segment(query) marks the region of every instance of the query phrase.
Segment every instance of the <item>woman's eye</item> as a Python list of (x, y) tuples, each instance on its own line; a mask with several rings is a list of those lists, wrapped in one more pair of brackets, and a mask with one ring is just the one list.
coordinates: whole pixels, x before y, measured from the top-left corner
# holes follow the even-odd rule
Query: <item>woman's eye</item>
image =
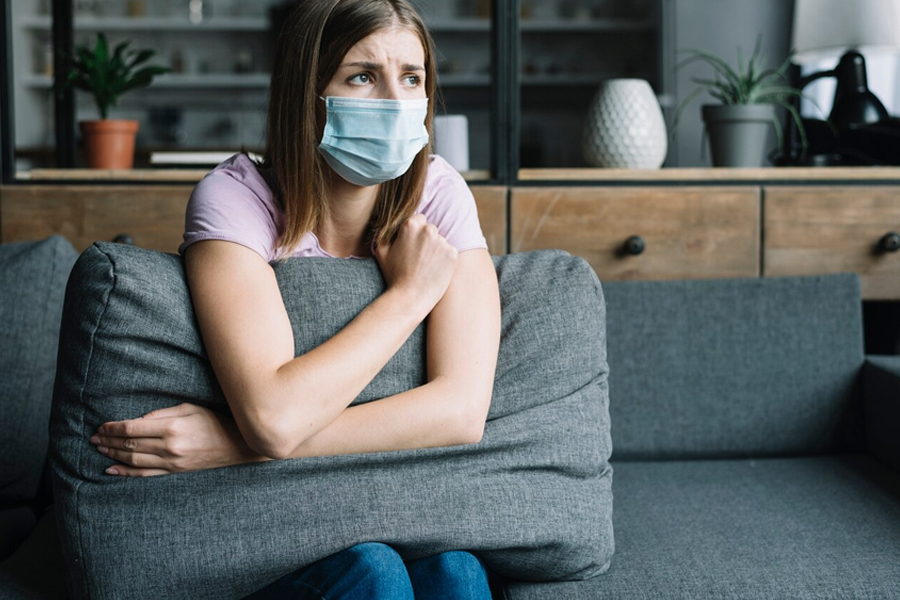
[(351, 83), (358, 85), (363, 85), (368, 83), (372, 80), (368, 73), (361, 73), (351, 77), (348, 81)]
[(406, 84), (412, 87), (418, 86), (421, 82), (421, 78), (417, 75), (410, 75), (405, 78)]

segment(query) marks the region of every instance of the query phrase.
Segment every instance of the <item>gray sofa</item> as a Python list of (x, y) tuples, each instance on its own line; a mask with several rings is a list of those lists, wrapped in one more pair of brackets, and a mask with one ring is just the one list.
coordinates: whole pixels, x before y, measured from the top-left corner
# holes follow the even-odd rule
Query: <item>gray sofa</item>
[[(502, 478), (523, 476), (517, 496), (481, 494), (479, 486), (442, 489), (480, 528), (454, 529), (451, 522), (433, 524), (422, 542), (415, 533), (400, 541), (411, 556), (466, 540), (484, 550), (489, 566), (508, 575), (495, 579), (495, 596), (511, 600), (549, 598), (899, 598), (900, 589), (900, 357), (863, 356), (858, 277), (851, 275), (773, 279), (609, 283), (593, 288), (582, 261), (552, 251), (496, 259), (504, 303), (503, 374), (481, 454), (431, 450), (398, 457), (343, 459), (342, 469), (394, 471), (416, 465), (446, 478), (442, 464), (460, 465), (464, 475), (477, 457), (481, 477), (493, 463), (503, 465)], [(76, 596), (105, 597), (105, 587), (83, 587), (85, 579), (105, 578), (103, 564), (75, 564), (72, 539), (102, 548), (105, 542), (77, 532), (70, 517), (74, 487), (90, 496), (91, 482), (63, 459), (67, 451), (55, 441), (56, 510), (47, 511), (46, 438), (62, 285), (76, 255), (58, 236), (37, 244), (0, 246), (0, 316), (9, 326), (0, 345), (0, 414), (16, 434), (2, 441), (2, 535), (6, 544), (0, 574), (0, 597), (63, 598), (61, 536), (69, 565), (70, 587)], [(151, 253), (95, 245), (111, 266), (102, 276), (125, 282), (129, 261)], [(612, 539), (606, 523), (612, 469), (606, 466), (605, 428), (612, 422), (615, 553), (607, 565)], [(275, 473), (238, 467), (222, 470), (244, 485), (253, 478), (261, 486)], [(163, 563), (182, 549), (168, 547), (165, 532), (153, 540), (139, 539)], [(406, 521), (381, 508), (378, 532), (394, 534)], [(170, 498), (148, 488), (137, 505), (170, 502)], [(215, 397), (202, 369), (185, 374)], [(225, 506), (233, 506), (241, 486), (224, 488)], [(81, 355), (66, 342), (59, 350), (62, 362)], [(553, 415), (553, 435), (541, 439), (544, 415)], [(345, 521), (328, 521), (340, 546)], [(55, 413), (56, 439), (74, 439), (58, 432), (67, 421)], [(478, 516), (473, 512), (485, 502), (500, 511)], [(150, 278), (133, 280), (150, 286), (179, 284)], [(80, 512), (81, 527), (96, 532), (90, 516)], [(385, 502), (392, 492), (381, 490), (366, 501)], [(509, 446), (510, 432), (517, 434), (523, 455)], [(604, 419), (608, 361), (609, 419)], [(93, 418), (125, 408), (98, 408)], [(367, 527), (367, 514), (357, 512), (358, 527)], [(535, 328), (568, 334), (535, 336)], [(585, 523), (591, 506), (599, 527)], [(415, 338), (405, 360), (415, 363)], [(151, 597), (154, 590), (143, 589), (131, 597)], [(128, 548), (109, 536), (111, 548)], [(475, 493), (482, 504), (464, 504)], [(297, 332), (300, 314), (290, 313)], [(203, 558), (213, 567), (221, 556)], [(172, 342), (161, 335), (154, 345)], [(503, 513), (502, 501), (515, 510)]]

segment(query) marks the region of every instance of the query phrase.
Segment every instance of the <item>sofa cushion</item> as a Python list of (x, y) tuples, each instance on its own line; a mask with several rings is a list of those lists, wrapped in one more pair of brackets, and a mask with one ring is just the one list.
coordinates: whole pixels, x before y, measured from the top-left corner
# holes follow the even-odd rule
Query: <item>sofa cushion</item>
[(862, 401), (855, 395), (857, 379), (864, 360), (859, 276), (851, 273), (809, 277), (665, 281), (608, 282), (603, 285), (607, 308), (612, 437), (615, 441), (615, 461), (634, 460), (795, 455), (863, 450)]
[[(228, 410), (204, 353), (191, 306), (181, 260), (178, 256), (99, 242), (81, 254), (68, 284), (52, 419), (52, 463), (59, 525), (73, 596), (97, 599), (129, 597), (200, 598), (240, 598), (303, 565), (363, 541), (384, 541), (410, 559), (461, 548), (476, 551), (493, 571), (512, 578), (532, 580), (585, 579), (604, 572), (612, 553), (610, 452), (602, 291), (594, 273), (584, 261), (562, 252), (547, 251), (495, 258), (502, 299), (502, 338), (492, 405), (482, 442), (473, 445), (277, 461), (142, 479), (113, 478), (102, 473), (112, 462), (94, 450), (88, 438), (104, 421), (134, 418), (154, 409), (188, 401), (224, 411)], [(375, 261), (296, 258), (274, 267), (300, 355), (337, 332), (383, 290), (384, 283)], [(405, 390), (424, 382), (424, 327), (419, 328), (355, 402), (367, 402)]]
[(0, 423), (3, 429), (0, 439), (0, 505), (32, 500), (37, 493), (48, 450), (47, 424), (49, 419), (64, 291), (67, 278), (78, 255), (66, 238), (56, 235), (41, 241), (0, 244), (0, 375)]
[(510, 585), (507, 600), (542, 600), (550, 597), (577, 600), (649, 599), (658, 600), (830, 600), (878, 600), (900, 597), (900, 475), (867, 455), (838, 455), (821, 457), (671, 462), (615, 462), (616, 478), (616, 553), (609, 570), (602, 578), (576, 583)]

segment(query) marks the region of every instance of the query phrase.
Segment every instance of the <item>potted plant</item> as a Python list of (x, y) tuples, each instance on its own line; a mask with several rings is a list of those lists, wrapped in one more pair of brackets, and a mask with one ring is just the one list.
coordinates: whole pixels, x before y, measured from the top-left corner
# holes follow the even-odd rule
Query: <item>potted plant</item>
[(790, 101), (792, 97), (801, 97), (801, 91), (787, 83), (785, 75), (790, 64), (790, 57), (777, 69), (759, 69), (760, 42), (758, 38), (753, 54), (745, 65), (738, 48), (738, 69), (733, 69), (728, 63), (713, 53), (697, 49), (685, 49), (692, 55), (675, 66), (677, 70), (697, 61), (705, 62), (714, 69), (714, 78), (692, 78), (699, 86), (680, 105), (675, 115), (674, 129), (687, 105), (706, 91), (721, 104), (703, 104), (702, 115), (709, 138), (714, 166), (733, 167), (761, 167), (765, 160), (765, 145), (769, 124), (774, 124), (780, 141), (782, 135), (780, 123), (777, 118), (776, 107), (780, 106), (789, 112), (797, 126), (804, 150), (806, 146), (806, 136), (798, 109)]
[(88, 156), (88, 163), (91, 168), (120, 169), (129, 169), (133, 167), (135, 139), (139, 126), (138, 121), (109, 119), (108, 115), (110, 106), (116, 106), (121, 95), (131, 90), (149, 86), (155, 76), (170, 71), (167, 67), (154, 65), (142, 66), (155, 54), (154, 50), (126, 50), (131, 42), (125, 41), (117, 45), (111, 54), (105, 33), (97, 33), (96, 43), (93, 49), (86, 46), (75, 46), (67, 78), (61, 84), (92, 93), (101, 119), (80, 121), (79, 126)]

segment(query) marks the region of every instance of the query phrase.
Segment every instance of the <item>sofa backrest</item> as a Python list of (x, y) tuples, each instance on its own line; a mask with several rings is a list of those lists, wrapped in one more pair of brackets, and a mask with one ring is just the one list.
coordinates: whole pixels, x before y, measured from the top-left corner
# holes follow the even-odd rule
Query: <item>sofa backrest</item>
[(607, 307), (610, 408), (613, 460), (679, 459), (812, 454), (861, 449), (862, 432), (860, 403), (855, 401), (855, 381), (863, 360), (860, 284), (857, 274), (836, 274), (827, 276), (677, 281), (604, 282)]
[(4, 425), (0, 439), (0, 505), (10, 505), (33, 500), (37, 495), (48, 450), (48, 422), (50, 412), (65, 284), (78, 254), (65, 238), (55, 235), (43, 240), (13, 243), (0, 245), (0, 424)]

